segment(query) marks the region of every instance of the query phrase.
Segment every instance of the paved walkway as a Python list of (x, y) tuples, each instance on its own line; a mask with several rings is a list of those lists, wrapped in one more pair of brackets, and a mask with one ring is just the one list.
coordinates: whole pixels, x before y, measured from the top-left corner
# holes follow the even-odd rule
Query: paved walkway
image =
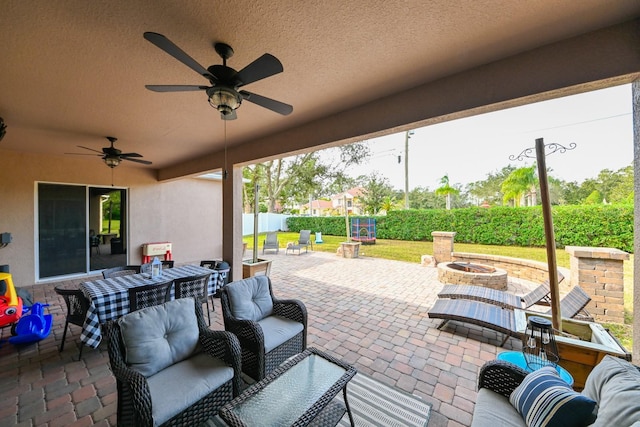
[[(437, 279), (437, 270), (411, 263), (370, 258), (346, 259), (328, 253), (312, 252), (300, 255), (264, 255), (273, 261), (271, 275), (275, 297), (300, 299), (306, 304), (309, 316), (308, 344), (334, 354), (381, 381), (422, 397), (434, 405), (429, 427), (470, 426), (476, 393), (477, 372), (484, 362), (494, 359), (499, 350), (499, 334), (473, 326), (452, 322), (441, 331), (437, 329), (439, 321), (428, 319), (427, 313), (442, 286)], [(54, 315), (54, 327), (49, 337), (39, 343), (19, 348), (5, 342), (0, 345), (0, 426), (116, 426), (116, 384), (108, 366), (108, 357), (104, 343), (96, 350), (85, 347), (81, 361), (77, 361), (80, 329), (71, 324), (64, 353), (57, 352), (63, 333), (65, 307), (53, 290), (54, 284), (34, 286), (31, 290), (35, 301), (50, 303), (49, 312)], [(223, 329), (219, 301), (216, 301), (213, 329)], [(509, 339), (504, 348), (519, 347), (519, 342)], [(522, 291), (522, 284), (510, 284), (511, 291)], [(4, 329), (2, 338), (8, 338), (8, 330)]]

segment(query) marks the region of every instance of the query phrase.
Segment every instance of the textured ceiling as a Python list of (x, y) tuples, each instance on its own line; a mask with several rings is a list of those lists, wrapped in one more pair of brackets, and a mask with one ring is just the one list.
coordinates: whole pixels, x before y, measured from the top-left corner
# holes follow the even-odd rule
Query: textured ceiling
[(227, 123), (226, 130), (229, 146), (297, 126), (430, 81), (562, 39), (625, 21), (640, 15), (640, 3), (636, 0), (535, 0), (529, 1), (497, 0), (368, 0), (280, 1), (272, 0), (176, 1), (172, 0), (50, 1), (7, 0), (1, 3), (0, 18), (0, 112), (8, 126), (7, 136), (0, 144), (1, 149), (49, 153), (53, 155), (83, 151), (77, 145), (99, 149), (107, 144), (104, 135), (118, 136), (117, 146), (126, 152), (140, 152), (157, 169), (220, 150), (224, 143), (224, 123), (201, 92), (157, 93), (146, 90), (144, 84), (207, 84), (206, 80), (144, 39), (145, 30), (163, 34), (205, 67), (222, 62), (211, 45), (218, 40), (230, 44), (236, 52), (227, 64), (238, 70), (268, 51), (282, 61), (284, 72), (245, 87), (249, 90), (294, 106), (293, 114), (284, 117), (245, 101), (238, 110), (238, 119)]

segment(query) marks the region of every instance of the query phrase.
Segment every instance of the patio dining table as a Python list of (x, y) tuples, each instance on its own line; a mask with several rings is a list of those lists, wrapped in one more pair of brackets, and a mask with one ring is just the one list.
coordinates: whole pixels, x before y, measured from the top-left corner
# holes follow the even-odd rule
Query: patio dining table
[(128, 289), (138, 286), (164, 282), (190, 276), (211, 273), (208, 289), (208, 294), (213, 296), (224, 284), (224, 275), (215, 270), (193, 265), (187, 265), (173, 268), (163, 269), (161, 277), (151, 278), (150, 272), (84, 282), (80, 283), (80, 289), (90, 302), (81, 335), (81, 341), (89, 347), (96, 348), (102, 340), (101, 325), (129, 313), (129, 302)]

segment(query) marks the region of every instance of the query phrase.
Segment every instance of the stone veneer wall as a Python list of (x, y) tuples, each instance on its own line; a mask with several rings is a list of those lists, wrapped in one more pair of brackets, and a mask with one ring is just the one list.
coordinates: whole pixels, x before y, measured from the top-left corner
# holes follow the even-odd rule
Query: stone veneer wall
[(452, 255), (453, 259), (457, 261), (483, 264), (506, 270), (509, 276), (526, 280), (536, 283), (541, 283), (548, 280), (548, 267), (546, 263), (516, 258), (502, 256), (471, 253), (453, 252)]
[(629, 259), (629, 253), (613, 248), (582, 247), (568, 246), (564, 249), (570, 254), (571, 286), (579, 285), (591, 296), (592, 300), (587, 306), (587, 310), (596, 320), (619, 323), (624, 323), (624, 261)]

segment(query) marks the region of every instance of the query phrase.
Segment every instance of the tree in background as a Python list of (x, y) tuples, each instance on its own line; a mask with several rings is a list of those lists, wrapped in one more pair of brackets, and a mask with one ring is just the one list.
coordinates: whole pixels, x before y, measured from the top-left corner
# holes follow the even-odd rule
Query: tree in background
[(513, 200), (515, 206), (520, 206), (523, 200), (527, 206), (527, 200), (529, 200), (528, 205), (534, 206), (537, 204), (536, 195), (536, 186), (537, 182), (535, 170), (537, 169), (535, 164), (529, 167), (519, 168), (510, 173), (508, 177), (503, 182), (501, 188), (503, 195), (503, 201)]
[(608, 201), (612, 203), (633, 203), (634, 189), (634, 177), (633, 164), (621, 169), (617, 172), (618, 180), (611, 188)]
[[(259, 197), (266, 201), (266, 212), (275, 212), (278, 205), (282, 207), (289, 204), (302, 203), (309, 200), (310, 194), (319, 197), (346, 190), (355, 180), (347, 176), (348, 168), (353, 165), (363, 163), (370, 155), (370, 147), (366, 144), (362, 142), (323, 150), (322, 157), (318, 151), (269, 161), (244, 167), (243, 175), (249, 182), (245, 184), (243, 192), (245, 209), (249, 206), (253, 206), (253, 189), (257, 183), (260, 187)], [(345, 186), (339, 191), (335, 191), (337, 186)]]
[(477, 199), (479, 205), (480, 204), (486, 201), (491, 205), (502, 205), (503, 201), (502, 186), (503, 181), (517, 168), (515, 166), (509, 165), (504, 167), (499, 171), (491, 172), (487, 174), (487, 179), (468, 184), (467, 189), (468, 193)]
[(393, 197), (393, 189), (387, 178), (382, 176), (378, 172), (374, 172), (365, 177), (360, 177), (361, 182), (363, 182), (363, 193), (361, 196), (361, 200), (364, 209), (367, 214), (374, 215), (378, 214), (383, 208), (384, 204), (386, 198)]
[(460, 191), (450, 185), (448, 175), (446, 175), (441, 178), (440, 182), (442, 186), (435, 190), (435, 194), (441, 196), (445, 195), (446, 201), (446, 209), (449, 210), (451, 209), (451, 196), (456, 195), (460, 193)]
[(385, 196), (382, 203), (381, 210), (387, 213), (397, 209), (401, 206), (395, 196), (389, 195)]

